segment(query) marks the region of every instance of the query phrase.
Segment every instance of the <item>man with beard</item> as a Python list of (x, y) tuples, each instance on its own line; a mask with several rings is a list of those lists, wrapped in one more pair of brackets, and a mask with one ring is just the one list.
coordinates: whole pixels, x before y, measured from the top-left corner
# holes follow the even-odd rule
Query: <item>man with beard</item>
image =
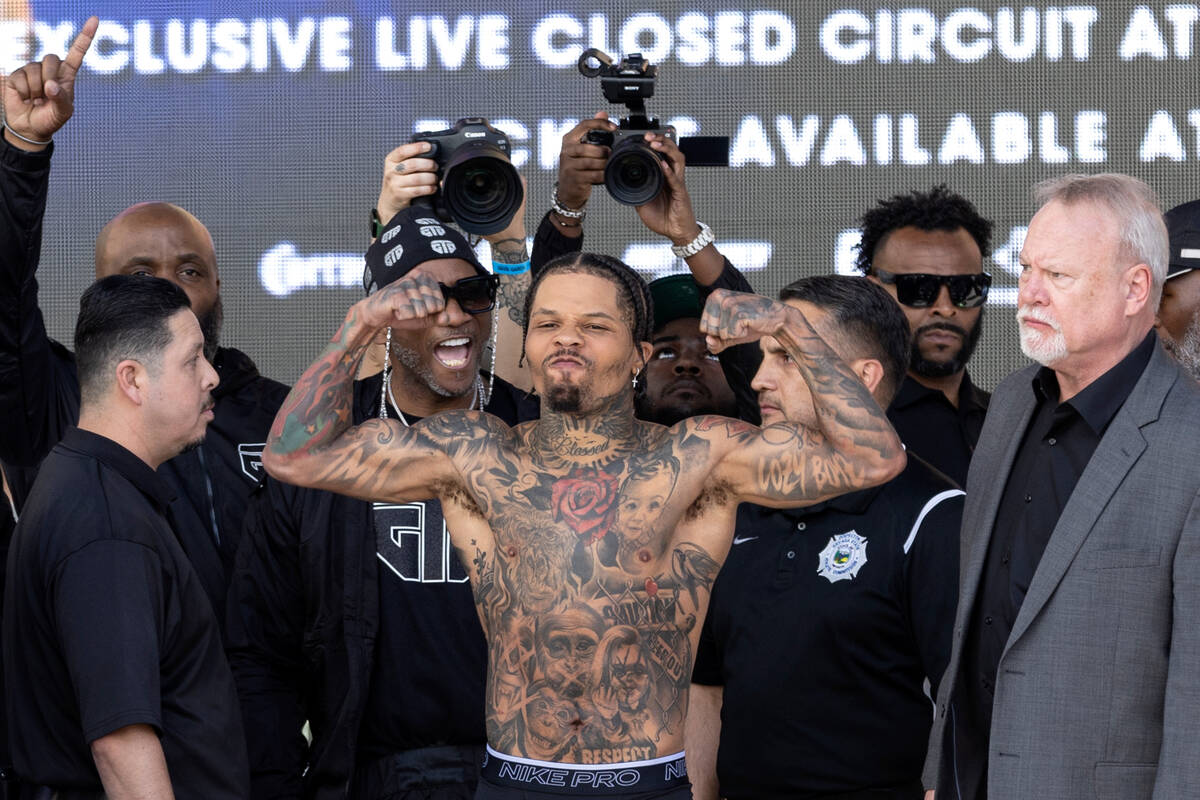
[(1193, 797), (1200, 782), (1200, 618), (1200, 472), (1192, 466), (1200, 449), (1200, 388), (1158, 344), (1152, 328), (1168, 261), (1168, 238), (1154, 193), (1144, 183), (1124, 174), (1066, 175), (1037, 186), (1037, 205), (1021, 250), (1017, 317), (1022, 352), (1037, 363), (1008, 377), (997, 387), (979, 443), (963, 517), (960, 585), (951, 656), (940, 687), (925, 776), (942, 800), (1001, 800), (1036, 797), (1082, 800), (1108, 796), (1131, 800)]
[(28, 796), (77, 799), (174, 798), (244, 800), (249, 787), (237, 699), (216, 620), (196, 572), (180, 545), (168, 510), (172, 491), (156, 467), (201, 442), (212, 419), (217, 374), (203, 354), (204, 339), (185, 292), (168, 281), (118, 276), (103, 278), (83, 293), (75, 335), (81, 401), (77, 427), (70, 428), (45, 459), (17, 527), (10, 556), (11, 573), (4, 600), (6, 709), (17, 773), (35, 787)]
[[(203, 446), (166, 461), (160, 469), (177, 497), (169, 509), (184, 549), (191, 559), (219, 621), (223, 618), (228, 573), (232, 568), (247, 498), (261, 476), (260, 454), (270, 421), (287, 391), (283, 385), (261, 376), (248, 355), (218, 344), (222, 313), (216, 255), (210, 234), (193, 215), (173, 204), (141, 203), (124, 210), (103, 228), (95, 243), (95, 273), (98, 278), (119, 274), (161, 277), (186, 291), (205, 338), (204, 354), (220, 375), (212, 424)], [(0, 454), (18, 512), (23, 506), (40, 462), (78, 418), (80, 398), (74, 354), (48, 336), (38, 304), (38, 265), (54, 135), (71, 118), (78, 70), (99, 23), (94, 18), (86, 23), (63, 61), (53, 54), (13, 72), (4, 85), (3, 103), (7, 122), (0, 151), (0, 415), (11, 422), (0, 429)]]
[(965, 369), (980, 337), (984, 301), (992, 278), (983, 271), (983, 259), (989, 252), (992, 223), (980, 216), (969, 201), (940, 184), (927, 192), (914, 191), (884, 199), (862, 216), (857, 268), (882, 286), (900, 303), (913, 332), (908, 377), (888, 409), (888, 416), (907, 447), (964, 487), (968, 466), (983, 423), (990, 395), (973, 385)]
[[(324, 353), (305, 371), (277, 417), (263, 465), (279, 480), (397, 504), (434, 495), (440, 500), (451, 538), (472, 581), (479, 615), (490, 637), (489, 669), (512, 663), (505, 650), (525, 644), (504, 638), (552, 614), (585, 604), (610, 627), (633, 626), (653, 656), (650, 707), (653, 745), (645, 745), (633, 733), (613, 744), (603, 770), (590, 766), (574, 732), (590, 726), (586, 714), (570, 720), (556, 744), (570, 744), (553, 765), (530, 764), (527, 755), (503, 751), (504, 725), (489, 726), (489, 751), (476, 797), (540, 796), (549, 778), (565, 786), (630, 797), (690, 797), (681, 751), (692, 657), (714, 577), (728, 548), (738, 502), (750, 501), (792, 508), (891, 479), (906, 461), (899, 442), (875, 400), (796, 309), (756, 296), (715, 291), (708, 301), (701, 325), (713, 350), (773, 334), (799, 366), (818, 410), (815, 427), (783, 422), (762, 429), (715, 415), (691, 418), (669, 428), (635, 419), (632, 382), (649, 356), (653, 309), (647, 286), (630, 267), (603, 255), (580, 252), (551, 262), (534, 278), (526, 303), (525, 349), (535, 390), (543, 399), (540, 419), (512, 427), (493, 415), (464, 409), (437, 414), (412, 427), (389, 419), (352, 423), (353, 380), (367, 347), (383, 327), (422, 332), (443, 315), (448, 304), (437, 281), (417, 272), (354, 305)], [(629, 569), (604, 567), (598, 549), (608, 533), (622, 534), (615, 519), (624, 478), (656, 461), (679, 464), (679, 473), (653, 524), (654, 533)], [(547, 684), (540, 668), (523, 685), (528, 702)], [(636, 743), (651, 750), (635, 762), (613, 755)], [(556, 589), (549, 600), (541, 593), (526, 601), (525, 582)], [(498, 721), (488, 700), (489, 722)]]
[[(757, 346), (741, 345), (729, 348), (718, 355), (709, 353), (698, 325), (704, 302), (714, 289), (753, 293), (750, 283), (715, 247), (713, 231), (697, 219), (684, 178), (686, 160), (674, 141), (660, 134), (647, 133), (646, 141), (669, 166), (661, 191), (653, 200), (635, 209), (645, 228), (671, 241), (673, 253), (687, 264), (689, 273), (661, 278), (650, 283), (655, 309), (654, 349), (635, 394), (637, 418), (670, 426), (692, 415), (713, 414), (736, 417), (753, 424), (759, 424), (757, 403), (749, 384), (759, 361)], [(583, 120), (563, 136), (552, 208), (543, 218), (536, 233), (531, 260), (534, 275), (552, 258), (583, 249), (585, 208), (595, 184), (602, 184), (609, 148), (585, 141), (588, 131), (611, 131), (616, 127), (602, 111), (590, 119)]]
[[(251, 502), (231, 586), (227, 636), (247, 728), (254, 798), (469, 798), (474, 791), (486, 736), (484, 708), (487, 647), (463, 564), (452, 547), (441, 505), (436, 499), (371, 503), (316, 489), (302, 489), (268, 478)], [(367, 253), (370, 284), (380, 290), (418, 274), (436, 281), (444, 306), (424, 330), (387, 329), (372, 348), (382, 348), (384, 371), (355, 380), (350, 415), (354, 423), (383, 419), (404, 429), (439, 411), (483, 409), (512, 424), (538, 417), (538, 402), (482, 368), (495, 324), (498, 278), (483, 270), (464, 236), (430, 216), (428, 208), (413, 206), (393, 215)], [(521, 686), (534, 625), (512, 631), (513, 652), (491, 681), (496, 703), (508, 721), (521, 717), (511, 686)], [(495, 272), (526, 262), (523, 212), (505, 230), (491, 236)], [(556, 590), (529, 582), (527, 602)], [(546, 654), (546, 619), (538, 631), (538, 657)], [(307, 719), (312, 740), (301, 733)]]
[(1200, 201), (1193, 201), (1173, 208), (1164, 214), (1170, 241), (1168, 269), (1156, 320), (1156, 328), (1164, 346), (1195, 379), (1200, 380), (1200, 271), (1196, 271), (1200, 264)]

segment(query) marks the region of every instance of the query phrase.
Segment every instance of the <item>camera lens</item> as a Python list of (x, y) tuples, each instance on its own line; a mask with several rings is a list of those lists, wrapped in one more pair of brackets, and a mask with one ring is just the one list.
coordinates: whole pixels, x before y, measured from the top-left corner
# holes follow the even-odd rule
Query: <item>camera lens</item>
[(641, 139), (627, 138), (615, 147), (605, 168), (605, 186), (614, 200), (627, 205), (640, 206), (654, 199), (661, 190), (664, 180), (659, 163), (660, 157)]
[(465, 144), (457, 149), (445, 167), (442, 194), (444, 206), (453, 219), (467, 232), (484, 235), (502, 230), (509, 224), (523, 200), (523, 189), (518, 173), (501, 149), (484, 142)]

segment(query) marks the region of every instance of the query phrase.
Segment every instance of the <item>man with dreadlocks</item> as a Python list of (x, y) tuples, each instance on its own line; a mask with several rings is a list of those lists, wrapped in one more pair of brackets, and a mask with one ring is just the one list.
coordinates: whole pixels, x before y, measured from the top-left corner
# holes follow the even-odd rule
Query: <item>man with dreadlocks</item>
[[(450, 546), (440, 504), (428, 493), (400, 502), (368, 503), (314, 489), (301, 489), (268, 479), (251, 504), (230, 592), (228, 612), (229, 653), (241, 699), (250, 753), (254, 797), (336, 798), (471, 797), (486, 735), (483, 715), (486, 646), (465, 571)], [(401, 429), (439, 411), (483, 409), (512, 424), (537, 418), (537, 402), (481, 366), (491, 331), (493, 355), (498, 278), (485, 271), (462, 236), (430, 216), (429, 208), (411, 207), (393, 216), (367, 253), (368, 283), (380, 288), (419, 274), (437, 288), (445, 302), (437, 315), (421, 330), (384, 329), (383, 372), (353, 382), (347, 422), (377, 418)], [(493, 239), (493, 265), (500, 272), (499, 260), (525, 263), (523, 214)], [(306, 719), (311, 724), (311, 745), (300, 732)], [(501, 248), (501, 241), (517, 242), (517, 253)]]
[[(887, 481), (904, 467), (901, 443), (865, 386), (814, 331), (799, 310), (760, 296), (717, 291), (705, 306), (702, 327), (713, 350), (772, 335), (798, 365), (814, 399), (816, 426), (782, 421), (764, 428), (718, 416), (691, 417), (669, 428), (634, 418), (633, 384), (651, 351), (652, 303), (646, 283), (627, 266), (607, 256), (579, 252), (552, 261), (536, 276), (527, 296), (525, 349), (534, 388), (542, 399), (541, 419), (512, 427), (494, 415), (468, 410), (439, 413), (414, 426), (386, 418), (352, 424), (353, 377), (370, 343), (384, 327), (420, 332), (443, 318), (447, 302), (436, 279), (416, 272), (357, 303), (324, 353), (302, 375), (277, 417), (263, 463), (280, 480), (396, 504), (433, 495), (440, 499), (453, 544), (467, 568), (488, 640), (488, 751), (476, 798), (557, 795), (690, 797), (682, 750), (692, 662), (713, 579), (729, 548), (738, 504), (747, 501), (778, 507), (800, 506)], [(398, 686), (406, 701), (421, 692)]]
[(861, 218), (862, 237), (858, 250), (857, 265), (861, 272), (884, 287), (902, 307), (912, 331), (911, 354), (908, 376), (888, 409), (888, 416), (908, 448), (964, 487), (967, 469), (981, 431), (990, 395), (973, 384), (965, 369), (981, 334), (983, 309), (992, 277), (983, 271), (983, 258), (989, 254), (991, 226), (967, 199), (940, 184), (927, 192), (914, 191), (882, 200)]

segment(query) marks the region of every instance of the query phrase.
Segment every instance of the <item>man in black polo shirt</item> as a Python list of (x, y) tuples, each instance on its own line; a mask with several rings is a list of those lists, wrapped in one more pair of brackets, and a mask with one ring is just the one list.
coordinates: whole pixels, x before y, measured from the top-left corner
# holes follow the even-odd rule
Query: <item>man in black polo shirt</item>
[(863, 215), (857, 266), (867, 276), (884, 286), (902, 307), (912, 329), (911, 356), (907, 377), (888, 409), (888, 417), (910, 453), (916, 454), (965, 487), (968, 466), (982, 427), (989, 396), (972, 383), (965, 368), (980, 338), (983, 307), (991, 279), (983, 270), (983, 257), (989, 254), (991, 223), (979, 215), (970, 201), (940, 185), (927, 192), (911, 192), (883, 200)]
[[(936, 687), (948, 657), (957, 582), (958, 535), (964, 492), (911, 453), (905, 470), (888, 484), (802, 509), (780, 510), (741, 505), (731, 552), (716, 581), (697, 656), (688, 726), (688, 766), (697, 799), (715, 798), (714, 761), (720, 796), (731, 798), (789, 797), (888, 800), (920, 800), (920, 776), (933, 709), (923, 683)], [(885, 405), (901, 382), (908, 359), (908, 325), (886, 292), (861, 277), (825, 276), (799, 280), (782, 290), (779, 298), (803, 311), (819, 333)], [(782, 419), (806, 420), (814, 413), (798, 370), (773, 340), (762, 340), (763, 363), (754, 379), (765, 426)]]
[(164, 797), (241, 800), (248, 792), (248, 776), (235, 690), (212, 609), (200, 580), (173, 531), (170, 488), (154, 469), (179, 453), (199, 444), (212, 417), (217, 373), (205, 358), (202, 330), (182, 289), (160, 279), (113, 276), (95, 283), (83, 296), (75, 334), (81, 398), (79, 425), (69, 431), (45, 459), (13, 537), (4, 605), (6, 705), (15, 765), (21, 780), (53, 790), (61, 798), (121, 798)]

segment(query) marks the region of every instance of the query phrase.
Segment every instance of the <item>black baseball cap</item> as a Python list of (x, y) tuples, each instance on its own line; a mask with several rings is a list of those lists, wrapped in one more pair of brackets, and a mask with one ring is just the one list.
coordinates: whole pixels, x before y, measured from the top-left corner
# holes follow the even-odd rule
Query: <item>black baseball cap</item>
[(481, 275), (490, 274), (480, 263), (469, 243), (463, 235), (434, 216), (427, 206), (411, 206), (395, 215), (382, 230), (376, 242), (369, 247), (365, 257), (367, 272), (364, 282), (368, 291), (372, 285), (381, 288), (403, 277), (423, 262), (447, 258), (457, 258), (467, 262)]
[(1200, 199), (1176, 206), (1163, 214), (1168, 233), (1170, 250), (1167, 274), (1167, 279), (1173, 278), (1200, 267)]
[(698, 286), (690, 272), (658, 278), (650, 283), (649, 287), (653, 301), (655, 326), (656, 330), (677, 319), (686, 318), (701, 318), (703, 305)]

